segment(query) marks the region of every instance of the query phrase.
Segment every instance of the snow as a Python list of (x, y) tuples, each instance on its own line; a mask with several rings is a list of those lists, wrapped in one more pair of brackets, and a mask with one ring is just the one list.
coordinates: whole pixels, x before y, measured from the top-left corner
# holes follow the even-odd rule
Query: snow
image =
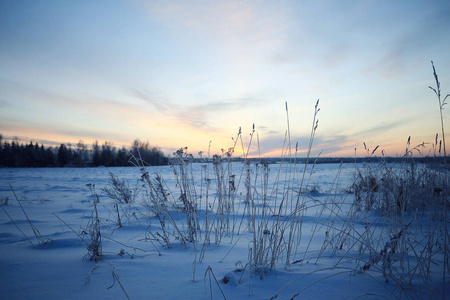
[[(198, 204), (201, 228), (199, 244), (187, 243), (187, 248), (172, 236), (171, 248), (149, 239), (160, 230), (159, 222), (142, 200), (145, 195), (142, 189), (133, 203), (118, 203), (123, 226), (118, 228), (114, 206), (116, 202), (102, 193), (102, 188), (109, 186), (110, 173), (127, 180), (131, 189), (139, 186), (142, 173), (138, 167), (122, 168), (58, 168), (36, 169), (0, 169), (0, 200), (7, 203), (1, 206), (12, 217), (0, 211), (0, 294), (3, 299), (155, 299), (244, 299), (288, 299), (295, 296), (299, 299), (350, 299), (362, 296), (366, 299), (395, 298), (407, 295), (392, 281), (386, 283), (382, 273), (374, 267), (365, 272), (361, 271), (366, 253), (356, 260), (358, 253), (352, 250), (323, 248), (324, 241), (330, 241), (332, 230), (341, 228), (350, 221), (343, 219), (353, 196), (342, 192), (351, 184), (355, 168), (354, 164), (321, 164), (308, 168), (303, 190), (306, 206), (301, 216), (302, 226), (300, 246), (295, 248), (288, 267), (281, 257), (274, 268), (266, 268), (264, 272), (250, 271), (249, 262), (254, 234), (246, 224), (244, 179), (239, 179), (244, 165), (236, 162), (232, 168), (238, 190), (234, 208), (229, 217), (235, 228), (216, 245), (214, 231), (210, 237), (211, 243), (206, 246), (204, 259), (200, 262), (199, 258), (206, 234), (204, 230), (207, 186), (203, 178), (214, 178), (212, 164), (204, 167), (200, 164), (191, 165), (196, 195), (202, 195)], [(97, 205), (100, 219), (103, 254), (98, 262), (88, 259), (86, 245), (81, 238), (88, 239), (86, 232), (93, 210), (93, 198), (88, 186), (93, 183), (100, 201)], [(268, 194), (275, 193), (284, 194), (283, 188), (293, 181), (289, 194), (299, 190), (303, 165), (296, 166), (295, 172), (288, 168), (280, 170), (278, 165), (270, 165)], [(414, 277), (412, 296), (418, 297), (438, 296), (442, 289), (442, 265), (438, 261), (430, 267), (431, 284), (435, 284), (426, 295), (420, 293), (423, 282)], [(171, 166), (147, 167), (150, 176), (160, 175), (166, 182), (168, 191), (178, 200), (179, 188)], [(259, 197), (264, 186), (261, 177), (255, 177), (255, 209), (263, 210), (265, 203)], [(377, 232), (382, 232), (388, 225), (374, 213), (368, 216)], [(46, 243), (39, 243), (13, 193), (13, 189), (32, 224), (40, 233)], [(172, 208), (171, 212), (178, 225), (186, 231), (185, 213)], [(210, 205), (215, 206), (215, 183), (213, 179), (209, 189)], [(365, 227), (364, 221), (355, 220), (354, 227)], [(333, 215), (320, 203), (335, 207)], [(450, 289), (447, 281), (445, 294), (450, 296)], [(280, 187), (279, 191), (274, 188), (275, 181)], [(383, 239), (377, 249), (384, 245)]]

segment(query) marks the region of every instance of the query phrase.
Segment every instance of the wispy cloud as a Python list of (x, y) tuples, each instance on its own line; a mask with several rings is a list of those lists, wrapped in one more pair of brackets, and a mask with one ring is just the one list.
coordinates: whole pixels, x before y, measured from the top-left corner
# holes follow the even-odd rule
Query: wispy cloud
[[(222, 134), (235, 128), (222, 128), (226, 124), (221, 124), (218, 119), (223, 120), (237, 111), (244, 110), (249, 107), (260, 107), (265, 104), (258, 99), (250, 97), (211, 102), (207, 100), (199, 104), (180, 104), (165, 97), (152, 92), (136, 89), (130, 89), (126, 94), (118, 95), (115, 100), (93, 95), (83, 98), (71, 95), (66, 95), (62, 92), (54, 92), (48, 89), (33, 87), (19, 83), (8, 85), (8, 93), (13, 98), (21, 99), (16, 107), (12, 107), (12, 114), (27, 115), (16, 121), (12, 119), (3, 119), (0, 126), (6, 129), (26, 138), (25, 132), (33, 132), (39, 138), (50, 137), (46, 140), (56, 139), (60, 136), (70, 137), (71, 141), (81, 139), (117, 140), (121, 143), (126, 142), (137, 136), (142, 138), (149, 137), (154, 141), (161, 141), (165, 143), (174, 143), (177, 138), (195, 135), (213, 138), (218, 133)], [(31, 108), (29, 113), (24, 112), (25, 107)], [(54, 126), (54, 122), (58, 122), (58, 126)], [(171, 140), (168, 135), (173, 135)]]
[(182, 1), (160, 2), (142, 2), (141, 4), (147, 7), (151, 16), (165, 23), (167, 26), (185, 28), (192, 30), (199, 34), (224, 40), (245, 39), (251, 42), (257, 42), (264, 41), (269, 37), (279, 37), (278, 33), (287, 26), (285, 19), (285, 14), (284, 7), (279, 5), (270, 5), (270, 2), (263, 6), (260, 2), (244, 1), (194, 1)]
[(413, 22), (406, 20), (408, 25), (396, 26), (394, 19), (385, 26), (392, 26), (392, 33), (383, 38), (384, 46), (381, 50), (381, 55), (374, 63), (369, 65), (367, 72), (377, 72), (385, 79), (393, 79), (404, 76), (411, 72), (412, 68), (419, 62), (424, 63), (428, 63), (434, 53), (441, 53), (435, 48), (446, 47), (450, 41), (450, 38), (447, 32), (450, 25), (450, 20), (448, 16), (450, 12), (448, 4), (442, 3), (442, 10), (430, 12), (426, 10), (420, 15), (410, 16), (416, 18)]
[(137, 89), (131, 89), (130, 94), (143, 101), (151, 106), (159, 112), (164, 113), (176, 108), (175, 106), (171, 104), (170, 100), (167, 99), (161, 96), (159, 96), (152, 92), (144, 91)]
[[(185, 41), (181, 44), (200, 44), (197, 53), (204, 53), (200, 48), (208, 48), (208, 55), (202, 55), (202, 59), (212, 59), (217, 66), (221, 65), (221, 71), (227, 75), (227, 80), (233, 82), (235, 86), (239, 86), (250, 76), (254, 76), (260, 66), (260, 62), (284, 42), (285, 38), (284, 30), (290, 26), (290, 19), (287, 13), (288, 9), (283, 5), (276, 5), (272, 2), (234, 1), (179, 1), (163, 2), (154, 1), (150, 2), (140, 2), (148, 11), (150, 18), (157, 21), (170, 31), (170, 34), (176, 36), (178, 41)], [(191, 47), (185, 47), (185, 51)]]
[(261, 107), (267, 102), (256, 97), (238, 98), (220, 101), (205, 101), (200, 104), (184, 104), (173, 101), (163, 96), (159, 96), (152, 92), (133, 89), (131, 94), (152, 107), (158, 113), (162, 114), (172, 122), (200, 130), (212, 134), (219, 131), (223, 131), (223, 129), (217, 121), (217, 116), (222, 119), (232, 115), (235, 112), (247, 109), (253, 107)]
[(356, 132), (351, 136), (358, 137), (366, 137), (378, 136), (383, 134), (387, 134), (392, 131), (401, 126), (403, 126), (408, 123), (406, 122), (408, 121), (401, 119), (403, 120), (398, 120), (373, 126), (371, 126), (365, 129)]

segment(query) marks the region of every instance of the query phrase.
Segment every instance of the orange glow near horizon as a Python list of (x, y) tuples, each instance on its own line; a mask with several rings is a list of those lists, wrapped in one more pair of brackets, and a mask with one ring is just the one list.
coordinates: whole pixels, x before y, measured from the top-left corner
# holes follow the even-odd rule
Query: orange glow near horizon
[[(167, 136), (158, 143), (155, 143), (144, 138), (136, 137), (131, 137), (126, 141), (110, 139), (93, 139), (85, 136), (76, 137), (68, 136), (63, 136), (59, 133), (44, 129), (20, 127), (14, 127), (14, 133), (19, 133), (19, 135), (12, 136), (9, 131), (1, 132), (4, 141), (9, 141), (17, 137), (20, 143), (26, 144), (31, 142), (53, 147), (63, 144), (71, 144), (74, 149), (77, 143), (81, 141), (90, 148), (96, 140), (101, 145), (106, 142), (110, 142), (117, 148), (125, 147), (129, 148), (135, 139), (139, 139), (144, 142), (148, 142), (152, 146), (160, 148), (167, 156), (171, 156), (173, 152), (180, 148), (188, 147), (188, 152), (196, 156), (201, 150), (205, 156), (209, 150), (211, 155), (218, 154), (220, 155), (234, 145), (234, 141), (230, 138), (220, 137), (218, 138), (210, 137), (203, 131), (199, 131), (194, 128), (186, 128), (187, 131), (178, 133), (171, 137)], [(320, 148), (321, 145), (314, 146), (312, 156), (320, 154), (321, 157), (364, 157), (371, 154), (375, 146), (370, 146), (369, 152), (366, 151), (362, 144), (356, 148), (349, 145), (347, 149), (344, 145), (340, 145), (341, 150), (327, 152), (327, 148)], [(250, 148), (247, 158), (253, 158), (285, 157), (289, 154), (286, 148), (278, 148), (265, 150), (264, 141), (261, 141), (261, 154), (255, 145)], [(404, 155), (406, 150), (406, 144), (403, 140), (392, 144), (380, 145), (373, 155), (379, 157), (383, 155), (382, 151), (386, 157), (395, 157)], [(428, 156), (434, 154), (434, 149), (432, 143), (426, 143), (424, 147), (417, 147), (420, 152), (413, 148), (420, 144), (416, 140), (412, 140), (410, 148), (413, 156)], [(237, 144), (233, 155), (236, 157), (243, 157), (248, 150), (245, 144), (243, 150), (241, 145)], [(303, 157), (307, 154), (307, 149), (301, 149), (296, 152), (294, 148), (290, 150), (292, 156)], [(183, 137), (186, 133), (195, 139)]]

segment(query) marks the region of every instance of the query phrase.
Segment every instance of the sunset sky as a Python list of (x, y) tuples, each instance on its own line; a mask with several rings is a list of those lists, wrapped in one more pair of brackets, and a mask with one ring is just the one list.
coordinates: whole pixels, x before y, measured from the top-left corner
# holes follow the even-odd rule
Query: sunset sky
[[(440, 79), (444, 95), (450, 93), (450, 1), (363, 1), (125, 1), (1, 0), (0, 5), (0, 132), (7, 141), (15, 137), (25, 143), (30, 141), (53, 145), (83, 141), (87, 143), (110, 141), (117, 147), (128, 146), (137, 138), (159, 147), (168, 155), (178, 148), (187, 146), (190, 152), (207, 151), (211, 140), (212, 155), (230, 147), (241, 126), (243, 143), (247, 143), (254, 124), (262, 155), (278, 156), (284, 141), (287, 124), (285, 102), (288, 103), (292, 145), (299, 142), (299, 151), (304, 152), (307, 147), (316, 100), (320, 99), (319, 123), (314, 146), (314, 153), (322, 152), (321, 156), (353, 156), (355, 147), (359, 156), (364, 155), (363, 141), (371, 149), (378, 145), (390, 156), (402, 155), (409, 135), (412, 145), (433, 141), (440, 128), (438, 101), (428, 85), (435, 86), (431, 64), (433, 59)], [(449, 111), (444, 110), (445, 122), (450, 125)]]

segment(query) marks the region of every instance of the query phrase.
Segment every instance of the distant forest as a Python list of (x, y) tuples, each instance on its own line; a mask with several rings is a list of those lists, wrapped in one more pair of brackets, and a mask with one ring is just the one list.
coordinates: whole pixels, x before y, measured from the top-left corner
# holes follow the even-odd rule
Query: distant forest
[(136, 139), (128, 149), (124, 147), (118, 149), (110, 142), (105, 142), (100, 145), (96, 140), (90, 148), (80, 140), (76, 145), (66, 144), (62, 144), (58, 147), (45, 147), (41, 144), (31, 142), (27, 144), (20, 143), (15, 139), (10, 142), (4, 141), (0, 133), (0, 167), (24, 167), (28, 168), (37, 167), (93, 167), (104, 166), (108, 167), (115, 166), (132, 166), (129, 160), (132, 155), (139, 156), (147, 163), (151, 165), (168, 165), (168, 160), (159, 148), (150, 146), (148, 142), (142, 142)]

